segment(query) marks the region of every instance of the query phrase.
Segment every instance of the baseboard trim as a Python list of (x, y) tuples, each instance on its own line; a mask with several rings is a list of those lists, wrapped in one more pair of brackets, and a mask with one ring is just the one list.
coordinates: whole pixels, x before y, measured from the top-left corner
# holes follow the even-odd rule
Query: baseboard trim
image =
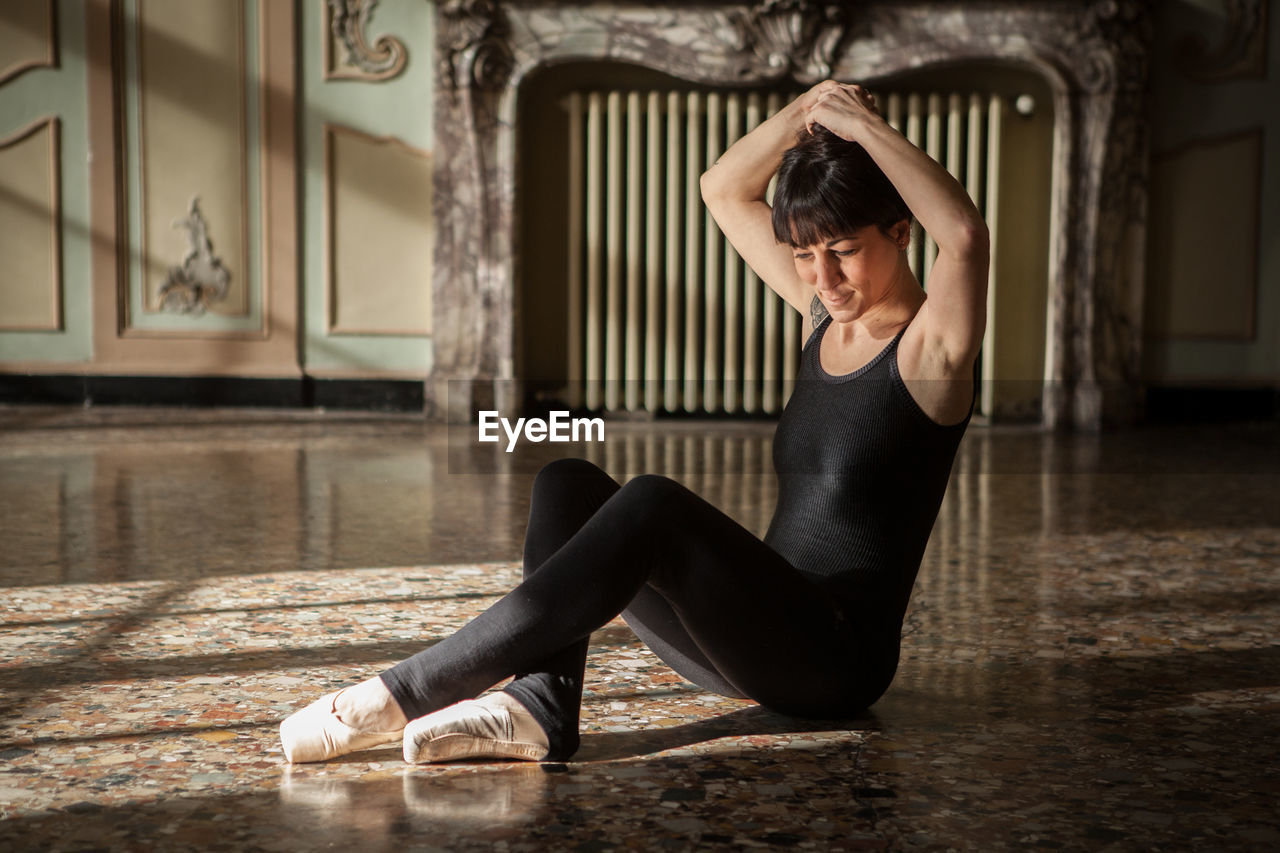
[(425, 403), (425, 384), (421, 381), (406, 380), (287, 378), (114, 376), (106, 375), (70, 375), (0, 374), (0, 404), (170, 406), (182, 407), (315, 408), (400, 412), (423, 412)]
[(1202, 423), (1280, 420), (1280, 387), (1148, 386), (1145, 391), (1145, 408), (1147, 421), (1157, 423)]

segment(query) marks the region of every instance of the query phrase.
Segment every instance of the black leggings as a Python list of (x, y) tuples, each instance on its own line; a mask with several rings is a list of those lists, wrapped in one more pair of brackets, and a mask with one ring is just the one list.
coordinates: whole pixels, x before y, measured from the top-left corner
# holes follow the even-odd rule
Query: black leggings
[(511, 675), (517, 678), (504, 689), (524, 704), (548, 734), (552, 759), (565, 760), (577, 749), (579, 712), (589, 635), (619, 614), (665, 663), (690, 682), (718, 694), (750, 698), (771, 709), (796, 716), (823, 718), (849, 717), (875, 701), (887, 686), (897, 662), (897, 647), (871, 641), (861, 626), (817, 583), (732, 519), (675, 481), (656, 475), (642, 475), (621, 486), (598, 467), (582, 460), (564, 459), (545, 466), (535, 480), (524, 550), (524, 582), (457, 632), (384, 672), (381, 677), (410, 720), (481, 693)]

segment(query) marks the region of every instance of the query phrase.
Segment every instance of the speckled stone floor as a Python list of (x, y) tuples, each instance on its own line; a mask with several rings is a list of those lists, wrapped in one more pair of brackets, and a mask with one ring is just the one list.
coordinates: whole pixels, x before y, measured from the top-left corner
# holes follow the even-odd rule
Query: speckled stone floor
[(618, 621), (593, 635), (580, 755), (568, 764), (481, 763), (410, 768), (392, 745), (321, 765), (287, 766), (275, 738), (278, 720), (320, 693), (369, 675), (461, 625), (514, 583), (529, 486), (538, 466), (555, 455), (586, 454), (623, 479), (646, 470), (671, 474), (762, 533), (775, 497), (768, 467), (771, 424), (673, 421), (609, 424), (604, 445), (530, 445), (511, 455), (476, 443), (470, 429), (427, 425), (414, 418), (364, 415), (0, 408), (0, 850), (547, 850), (799, 848), (814, 850), (1280, 850), (1280, 638), (1280, 428), (1275, 424), (1146, 428), (1105, 436), (1059, 436), (1027, 429), (973, 427), (966, 438), (915, 590), (897, 682), (866, 716), (842, 721), (796, 721), (695, 689), (665, 667)]

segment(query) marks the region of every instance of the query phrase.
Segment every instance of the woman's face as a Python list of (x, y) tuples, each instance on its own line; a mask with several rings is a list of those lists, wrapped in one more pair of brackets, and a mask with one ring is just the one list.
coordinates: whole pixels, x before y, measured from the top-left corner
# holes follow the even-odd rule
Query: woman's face
[(881, 299), (893, 285), (902, 259), (900, 245), (906, 238), (908, 226), (905, 222), (893, 227), (888, 235), (873, 225), (806, 247), (792, 247), (795, 267), (801, 279), (811, 285), (835, 322), (847, 322), (860, 316), (869, 307)]

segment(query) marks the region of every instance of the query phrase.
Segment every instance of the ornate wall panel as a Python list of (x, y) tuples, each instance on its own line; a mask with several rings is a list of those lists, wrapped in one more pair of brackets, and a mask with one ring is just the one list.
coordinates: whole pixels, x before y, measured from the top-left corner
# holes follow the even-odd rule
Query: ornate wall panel
[[(247, 105), (245, 4), (223, 0), (191, 0), (178, 4), (161, 0), (138, 0), (134, 20), (136, 68), (136, 113), (130, 125), (135, 143), (137, 240), (138, 252), (130, 303), (146, 313), (213, 314), (246, 317), (250, 301)], [(186, 275), (182, 271), (214, 266), (215, 258), (222, 270), (209, 269), (202, 275)], [(140, 317), (131, 316), (130, 325), (146, 326)], [(192, 254), (196, 267), (186, 260)]]
[(0, 5), (0, 86), (26, 71), (36, 68), (58, 66), (56, 16), (53, 0), (12, 0)]
[(59, 123), (55, 117), (48, 117), (0, 141), (0, 256), (3, 260), (3, 285), (0, 289), (0, 331), (34, 330), (57, 331), (62, 329), (61, 298), (62, 292), (60, 166)]
[(86, 28), (77, 3), (70, 1), (25, 0), (0, 4), (0, 371), (16, 372), (65, 371), (85, 362), (91, 354), (90, 251), (92, 237), (88, 225), (89, 187), (86, 109), (89, 69), (85, 59)]
[(627, 3), (586, 6), (486, 0), (445, 0), (435, 5), (438, 61), (434, 116), (438, 135), (435, 199), (437, 230), (434, 290), (435, 366), (429, 395), (443, 418), (466, 420), (476, 408), (518, 408), (518, 400), (497, 399), (515, 389), (514, 295), (515, 125), (521, 82), (535, 69), (548, 63), (593, 59), (640, 64), (694, 82), (718, 85), (769, 82), (789, 77), (806, 84), (828, 76), (871, 82), (911, 70), (970, 60), (1008, 61), (1035, 70), (1048, 80), (1054, 99), (1053, 223), (1049, 283), (1050, 310), (1043, 422), (1089, 428), (1132, 419), (1137, 403), (1146, 212), (1147, 135), (1145, 97), (1151, 28), (1149, 0), (944, 2), (868, 0), (857, 4), (794, 2), (656, 7)]
[(1269, 285), (1280, 279), (1280, 259), (1271, 236), (1280, 233), (1280, 114), (1280, 67), (1266, 56), (1266, 44), (1280, 44), (1280, 18), (1270, 0), (1168, 0), (1157, 7), (1151, 83), (1152, 147), (1152, 237), (1150, 244), (1142, 379), (1150, 385), (1280, 387), (1280, 289)]
[(1161, 287), (1152, 287), (1147, 306), (1148, 335), (1153, 338), (1252, 340), (1257, 332), (1258, 268), (1263, 132), (1256, 130), (1217, 139), (1204, 140), (1186, 148), (1161, 155), (1153, 160), (1152, 182), (1150, 275)]
[(347, 128), (332, 126), (326, 128), (327, 229), (328, 324), (331, 334), (429, 335), (432, 238), (431, 227), (431, 161), (428, 153), (388, 138), (375, 137)]
[(91, 74), (89, 115), (94, 158), (91, 163), (93, 188), (95, 372), (267, 376), (297, 376), (296, 156), (294, 138), (294, 5), (256, 0), (194, 0), (180, 4), (156, 0), (88, 0), (90, 66), (110, 72)]
[[(432, 363), (432, 218), (433, 118), (429, 97), (432, 87), (432, 4), (413, 0), (308, 0), (300, 5), (300, 119), (302, 170), (302, 278), (306, 289), (302, 309), (302, 358), (307, 373), (321, 378), (425, 378)], [(349, 68), (335, 75), (335, 65), (357, 61), (369, 68), (386, 61), (383, 71)], [(352, 49), (335, 49), (343, 38)]]

